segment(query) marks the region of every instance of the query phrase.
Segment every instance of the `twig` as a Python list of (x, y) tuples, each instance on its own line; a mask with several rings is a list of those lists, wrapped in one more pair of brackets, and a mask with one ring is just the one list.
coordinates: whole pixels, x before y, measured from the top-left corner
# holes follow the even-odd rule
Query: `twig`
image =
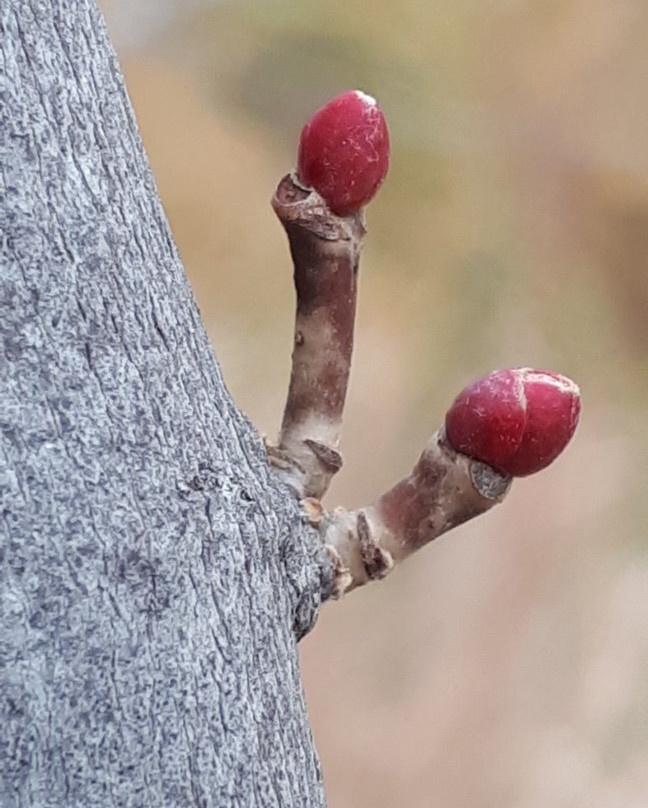
[(365, 228), (361, 210), (344, 217), (335, 215), (316, 191), (304, 187), (294, 173), (282, 178), (272, 201), (273, 207), (287, 234), (293, 262), (297, 305), (290, 385), (277, 447), (268, 447), (269, 456), (278, 473), (295, 488), (299, 497), (321, 498), (342, 464), (339, 446), (343, 408), (346, 396), (352, 354), (359, 259)]
[(377, 499), (370, 507), (352, 511), (337, 509), (322, 516), (321, 520), (311, 514), (311, 521), (319, 524), (320, 534), (334, 561), (336, 570), (337, 596), (373, 580), (385, 577), (396, 564), (444, 532), (486, 511), (503, 500), (510, 487), (511, 479), (487, 465), (454, 451), (445, 438), (442, 428), (429, 441), (411, 474)]

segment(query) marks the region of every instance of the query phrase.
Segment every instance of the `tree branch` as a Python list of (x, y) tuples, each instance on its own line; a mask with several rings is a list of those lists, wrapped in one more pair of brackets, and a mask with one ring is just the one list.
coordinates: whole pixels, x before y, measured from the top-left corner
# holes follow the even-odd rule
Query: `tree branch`
[(272, 201), (273, 207), (287, 234), (294, 267), (294, 280), (297, 302), (291, 377), (278, 445), (268, 451), (277, 472), (296, 490), (299, 497), (321, 498), (328, 488), (332, 477), (341, 467), (342, 459), (338, 449), (352, 354), (359, 260), (365, 230), (361, 213), (357, 212), (345, 217), (334, 215), (317, 192), (303, 188), (295, 174), (282, 178)]

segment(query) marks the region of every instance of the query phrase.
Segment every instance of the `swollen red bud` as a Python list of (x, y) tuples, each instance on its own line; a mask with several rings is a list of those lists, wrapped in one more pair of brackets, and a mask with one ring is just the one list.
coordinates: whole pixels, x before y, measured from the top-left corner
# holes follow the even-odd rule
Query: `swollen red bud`
[(580, 394), (578, 386), (568, 378), (559, 374), (527, 368), (517, 368), (495, 371), (465, 388), (456, 398), (446, 416), (445, 427), (447, 440), (455, 450), (488, 464), (504, 474), (512, 476), (528, 476), (548, 466), (565, 448), (576, 429), (580, 412)]
[(314, 113), (301, 132), (299, 147), (297, 173), (302, 182), (318, 191), (333, 212), (341, 216), (350, 214), (368, 203), (373, 197), (384, 180), (389, 165), (389, 136), (384, 116), (374, 98), (356, 89), (338, 95)]

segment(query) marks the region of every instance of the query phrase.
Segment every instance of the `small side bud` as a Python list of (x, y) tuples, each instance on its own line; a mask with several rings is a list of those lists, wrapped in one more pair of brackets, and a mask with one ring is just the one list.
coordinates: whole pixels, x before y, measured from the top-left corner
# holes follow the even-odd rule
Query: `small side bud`
[(389, 136), (384, 116), (374, 98), (356, 89), (338, 95), (314, 113), (302, 130), (299, 145), (297, 174), (301, 182), (317, 191), (336, 215), (345, 216), (357, 211), (373, 198), (386, 176), (389, 162)]
[(546, 467), (557, 458), (569, 442), (577, 426), (580, 412), (580, 392), (578, 386), (568, 378), (556, 373), (525, 368), (516, 368), (495, 371), (465, 388), (456, 398), (446, 416), (445, 427), (447, 441), (456, 451), (485, 463), (506, 475), (520, 477), (532, 474)]

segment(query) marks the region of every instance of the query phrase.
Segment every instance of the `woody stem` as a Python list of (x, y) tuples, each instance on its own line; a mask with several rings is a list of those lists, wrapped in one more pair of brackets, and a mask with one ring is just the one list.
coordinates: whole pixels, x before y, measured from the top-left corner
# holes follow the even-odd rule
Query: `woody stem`
[(303, 188), (295, 175), (287, 175), (280, 182), (271, 203), (287, 234), (294, 268), (294, 281), (297, 303), (290, 384), (277, 447), (269, 447), (269, 456), (278, 474), (295, 489), (299, 497), (322, 497), (342, 463), (339, 446), (343, 408), (346, 396), (352, 354), (359, 259), (365, 229), (361, 211), (342, 218), (333, 214), (319, 195), (310, 189)]

